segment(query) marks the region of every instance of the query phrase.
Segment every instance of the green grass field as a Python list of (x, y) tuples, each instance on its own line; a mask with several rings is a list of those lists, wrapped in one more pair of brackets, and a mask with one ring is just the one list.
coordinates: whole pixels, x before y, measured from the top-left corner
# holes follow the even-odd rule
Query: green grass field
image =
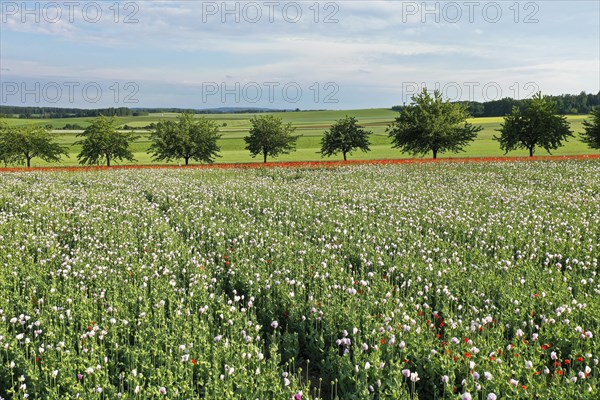
[[(391, 147), (391, 141), (386, 132), (387, 126), (398, 113), (388, 109), (364, 109), (359, 110), (289, 112), (275, 114), (286, 122), (291, 122), (297, 129), (297, 134), (301, 135), (295, 152), (268, 161), (317, 161), (322, 159), (319, 153), (320, 141), (324, 131), (335, 121), (347, 115), (356, 117), (361, 124), (374, 132), (371, 138), (371, 151), (367, 153), (357, 152), (350, 155), (348, 159), (387, 159), (410, 158), (411, 156)], [(222, 137), (220, 141), (221, 156), (216, 163), (244, 163), (261, 161), (251, 157), (245, 147), (243, 137), (247, 135), (253, 114), (210, 114), (197, 116), (216, 120), (221, 126)], [(479, 133), (478, 138), (467, 147), (463, 153), (442, 153), (439, 157), (495, 157), (504, 155), (494, 138), (503, 120), (500, 116), (489, 118), (474, 118), (470, 122), (484, 126), (484, 130)], [(11, 126), (34, 125), (52, 125), (58, 134), (58, 141), (69, 148), (69, 158), (64, 158), (60, 165), (71, 166), (78, 164), (77, 155), (81, 148), (73, 143), (78, 142), (77, 131), (66, 131), (60, 130), (66, 123), (77, 124), (85, 128), (90, 122), (90, 118), (48, 119), (18, 119), (3, 119)], [(578, 134), (583, 131), (582, 122), (589, 117), (580, 115), (567, 116), (576, 137), (571, 139), (560, 149), (552, 154), (559, 155), (595, 154), (597, 151), (590, 149), (578, 139)], [(177, 118), (176, 113), (163, 113), (137, 117), (118, 117), (119, 124), (134, 127), (145, 127), (154, 121)], [(150, 144), (147, 132), (139, 131), (139, 139), (134, 142), (133, 150), (138, 164), (153, 164), (152, 157), (146, 152)], [(527, 156), (527, 150), (510, 152), (510, 156)], [(48, 164), (38, 159), (34, 159), (31, 166), (47, 166)], [(536, 155), (548, 154), (542, 149), (538, 149)], [(329, 159), (342, 159), (341, 155)], [(132, 164), (126, 162), (120, 165)]]

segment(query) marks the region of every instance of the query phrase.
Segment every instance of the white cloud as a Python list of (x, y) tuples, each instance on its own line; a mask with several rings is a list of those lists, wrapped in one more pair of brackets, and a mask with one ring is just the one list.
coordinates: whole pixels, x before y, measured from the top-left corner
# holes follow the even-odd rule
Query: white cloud
[[(577, 12), (581, 18), (558, 25), (553, 23), (560, 15), (561, 8), (555, 4), (543, 10), (539, 24), (530, 25), (516, 24), (511, 21), (497, 24), (460, 22), (456, 24), (421, 23), (421, 15), (404, 16), (401, 2), (375, 1), (339, 2), (339, 9), (325, 9), (326, 2), (320, 2), (319, 23), (313, 22), (313, 2), (302, 2), (304, 21), (295, 24), (284, 21), (281, 14), (275, 14), (276, 23), (269, 23), (265, 14), (261, 23), (250, 23), (242, 18), (239, 23), (221, 23), (222, 14), (203, 16), (207, 2), (139, 1), (139, 9), (135, 16), (140, 23), (124, 24), (122, 20), (127, 13), (122, 9), (117, 23), (110, 12), (95, 25), (81, 20), (47, 24), (21, 23), (11, 18), (1, 28), (10, 34), (11, 46), (3, 46), (2, 67), (14, 74), (34, 79), (52, 77), (83, 80), (111, 80), (145, 82), (149, 85), (198, 86), (205, 82), (335, 82), (354, 93), (364, 93), (365, 88), (372, 88), (372, 98), (361, 95), (366, 106), (383, 94), (398, 93), (408, 81), (435, 84), (478, 82), (482, 84), (496, 82), (507, 88), (516, 83), (536, 82), (545, 93), (593, 91), (600, 87), (598, 37), (584, 32), (576, 34), (578, 26), (588, 26), (598, 15), (598, 8), (582, 2)], [(7, 50), (20, 47), (37, 54), (36, 48), (51, 54), (42, 61), (33, 56), (29, 60), (23, 51)], [(325, 24), (321, 20), (332, 10), (339, 23)], [(31, 34), (43, 38), (43, 46), (30, 41)]]

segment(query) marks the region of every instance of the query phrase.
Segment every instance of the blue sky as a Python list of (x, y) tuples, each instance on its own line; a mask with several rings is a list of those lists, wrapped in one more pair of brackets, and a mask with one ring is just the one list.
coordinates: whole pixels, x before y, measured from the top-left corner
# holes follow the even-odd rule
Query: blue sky
[(578, 93), (582, 91), (597, 93), (600, 89), (600, 1), (438, 1), (347, 1), (327, 2), (243, 1), (239, 2), (205, 1), (81, 1), (29, 2), (0, 0), (0, 104), (94, 108), (101, 107), (257, 107), (319, 109), (341, 109), (386, 107), (410, 101), (410, 95), (424, 86), (441, 89), (448, 99), (485, 101), (503, 97), (527, 97), (539, 89), (545, 94)]

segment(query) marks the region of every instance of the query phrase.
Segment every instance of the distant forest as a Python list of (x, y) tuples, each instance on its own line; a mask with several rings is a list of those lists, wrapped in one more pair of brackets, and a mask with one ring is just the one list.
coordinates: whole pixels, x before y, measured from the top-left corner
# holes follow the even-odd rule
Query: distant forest
[[(600, 105), (600, 92), (597, 94), (588, 94), (582, 92), (577, 95), (565, 94), (557, 96), (548, 96), (556, 102), (559, 114), (589, 114), (592, 109)], [(493, 117), (504, 116), (510, 113), (514, 106), (523, 108), (524, 104), (524, 100), (517, 100), (510, 98), (503, 98), (503, 99), (486, 102), (459, 102), (468, 105), (470, 113), (474, 117)], [(391, 109), (399, 111), (404, 107), (402, 106), (395, 106)]]
[[(129, 108), (125, 107), (96, 109), (63, 108), (49, 107), (29, 107), (0, 105), (0, 117), (17, 117), (25, 119), (34, 118), (44, 119), (53, 118), (94, 117), (101, 115), (108, 116), (144, 116), (153, 113), (172, 113), (191, 112), (195, 114), (230, 113), (292, 112), (299, 112), (299, 109), (291, 110), (283, 110), (252, 108), (236, 108), (196, 109), (166, 108)], [(582, 92), (576, 95), (566, 94), (555, 96), (549, 96), (557, 103), (558, 113), (563, 114), (589, 114), (593, 108), (600, 106), (600, 92), (596, 94)], [(472, 117), (495, 117), (508, 115), (514, 106), (523, 107), (525, 101), (509, 98), (486, 102), (460, 102), (468, 105)], [(393, 106), (392, 110), (400, 111), (404, 106)]]
[(0, 105), (0, 117), (28, 119), (48, 119), (59, 118), (96, 117), (100, 115), (107, 116), (146, 116), (152, 113), (177, 113), (190, 112), (196, 114), (240, 113), (288, 112), (296, 112), (300, 111), (299, 109), (291, 110), (252, 108), (235, 108), (197, 109), (165, 108), (129, 108), (125, 107), (113, 108), (91, 109), (43, 107), (12, 106), (4, 105)]

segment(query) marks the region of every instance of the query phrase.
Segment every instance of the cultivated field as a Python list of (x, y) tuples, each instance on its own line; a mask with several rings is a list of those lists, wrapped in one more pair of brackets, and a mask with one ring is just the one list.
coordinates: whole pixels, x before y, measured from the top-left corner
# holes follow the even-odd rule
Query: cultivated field
[(0, 175), (0, 394), (3, 398), (166, 399), (314, 399), (591, 399), (600, 397), (599, 367), (600, 285), (597, 274), (600, 249), (600, 166), (599, 160), (496, 163), (447, 163), (356, 166), (308, 169), (120, 170), (82, 173), (10, 173)]
[[(368, 109), (364, 110), (287, 112), (274, 114), (287, 122), (291, 122), (297, 129), (296, 134), (302, 135), (297, 143), (297, 151), (270, 161), (314, 161), (322, 159), (319, 153), (322, 134), (337, 120), (343, 118), (347, 115), (356, 117), (361, 124), (375, 133), (371, 138), (371, 151), (367, 153), (359, 151), (353, 153), (349, 158), (365, 160), (408, 158), (412, 156), (391, 148), (391, 141), (386, 132), (386, 128), (399, 113), (388, 109)], [(218, 163), (239, 163), (256, 162), (245, 148), (243, 138), (249, 133), (251, 114), (215, 114), (203, 116), (218, 121), (221, 126), (222, 138), (219, 142), (222, 157), (215, 161)], [(497, 142), (492, 139), (503, 121), (500, 117), (472, 119), (468, 122), (484, 126), (484, 130), (480, 132), (477, 139), (465, 148), (465, 152), (456, 154), (443, 152), (440, 157), (496, 157), (504, 155)], [(567, 116), (576, 137), (571, 139), (561, 148), (552, 154), (561, 155), (597, 154), (598, 152), (589, 148), (578, 139), (578, 134), (583, 131), (582, 123), (588, 116)], [(91, 118), (70, 118), (43, 120), (4, 119), (10, 125), (49, 124), (58, 129), (68, 124), (77, 124), (83, 127), (89, 125)], [(59, 134), (58, 141), (69, 148), (70, 158), (63, 158), (61, 165), (70, 166), (78, 164), (77, 155), (81, 150), (80, 146), (73, 145), (80, 139), (75, 136), (77, 132), (57, 130)], [(118, 118), (119, 124), (133, 127), (143, 127), (163, 119), (175, 119), (178, 115), (166, 113), (139, 117), (126, 117)], [(138, 164), (153, 164), (152, 159), (147, 150), (151, 143), (148, 137), (148, 132), (139, 131), (140, 138), (132, 145)], [(49, 165), (39, 159), (33, 159), (33, 166), (44, 166)], [(510, 156), (528, 156), (527, 151), (510, 152)], [(542, 149), (538, 149), (536, 155), (548, 154)], [(341, 154), (330, 159), (342, 159)], [(125, 165), (132, 163), (126, 162), (120, 164)]]

